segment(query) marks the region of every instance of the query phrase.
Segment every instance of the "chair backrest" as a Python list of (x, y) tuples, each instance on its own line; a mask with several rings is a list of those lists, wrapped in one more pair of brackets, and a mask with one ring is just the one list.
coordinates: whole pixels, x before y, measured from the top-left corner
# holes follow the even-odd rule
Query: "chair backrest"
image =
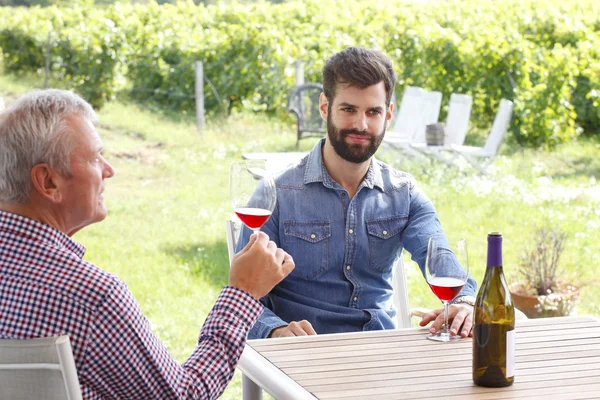
[[(392, 287), (393, 285), (393, 301), (397, 311), (396, 321), (398, 328), (411, 328), (411, 314), (408, 297), (408, 290), (402, 255), (400, 255), (393, 268)], [(226, 220), (226, 231), (229, 260), (230, 264), (233, 258), (242, 226), (242, 223), (238, 221)]]
[(512, 114), (513, 106), (513, 102), (505, 99), (501, 99), (499, 105), (490, 133), (483, 148), (487, 156), (492, 160), (494, 159), (508, 129)]
[(229, 260), (230, 264), (231, 264), (233, 257), (236, 253), (235, 250), (237, 246), (237, 242), (239, 238), (240, 232), (242, 227), (242, 223), (238, 221), (226, 220), (226, 226), (227, 244)]
[(393, 302), (397, 310), (396, 320), (397, 326), (400, 329), (412, 327), (411, 320), (411, 312), (408, 294), (408, 290), (404, 262), (403, 264), (402, 252), (394, 264), (392, 280), (393, 292)]
[(424, 107), (424, 96), (427, 91), (423, 88), (411, 86), (406, 86), (400, 103), (398, 108), (398, 112), (392, 126), (393, 127), (386, 132), (386, 137), (406, 140), (410, 140), (414, 137), (418, 127), (421, 123), (423, 117)]
[(426, 91), (423, 95), (423, 102), (422, 104), (423, 108), (421, 114), (421, 120), (416, 129), (414, 135), (411, 139), (412, 143), (426, 143), (426, 125), (436, 123), (438, 123), (442, 99), (442, 93), (438, 91)]
[(458, 145), (463, 145), (468, 129), (472, 105), (472, 97), (468, 95), (453, 93), (450, 98), (448, 113), (446, 123), (446, 136), (445, 144), (449, 145), (453, 144)]
[(298, 140), (305, 137), (314, 136), (322, 136), (325, 132), (325, 124), (320, 114), (319, 107), (319, 101), (320, 95), (323, 91), (323, 84), (315, 83), (308, 83), (297, 86), (293, 89), (288, 98), (288, 111), (294, 114), (297, 122)]
[(0, 399), (21, 400), (37, 399), (56, 400), (78, 400), (82, 397), (71, 347), (68, 335), (55, 337), (24, 340), (0, 339)]

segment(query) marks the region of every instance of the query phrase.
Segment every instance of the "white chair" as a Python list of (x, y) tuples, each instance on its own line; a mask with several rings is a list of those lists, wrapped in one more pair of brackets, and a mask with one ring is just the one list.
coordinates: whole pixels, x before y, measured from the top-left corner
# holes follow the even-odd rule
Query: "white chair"
[(82, 399), (77, 373), (70, 343), (68, 336), (55, 337), (25, 340), (0, 339), (0, 399), (17, 400), (43, 399), (48, 400), (77, 400)]
[(442, 99), (442, 92), (430, 91), (418, 87), (406, 86), (396, 117), (393, 122), (392, 128), (387, 131), (383, 142), (387, 145), (395, 149), (401, 150), (412, 155), (420, 156), (421, 155), (410, 146), (413, 144), (425, 144), (425, 130), (427, 125), (438, 121)]
[(451, 94), (446, 122), (446, 135), (445, 144), (450, 145), (463, 145), (468, 131), (472, 105), (472, 99), (471, 95), (453, 93)]
[(514, 103), (505, 99), (500, 99), (499, 108), (496, 115), (489, 135), (484, 146), (480, 147), (457, 145), (451, 145), (451, 150), (457, 154), (465, 158), (469, 163), (483, 174), (485, 174), (486, 168), (492, 163), (496, 156), (500, 146), (508, 129), (512, 114)]
[(392, 127), (386, 133), (384, 142), (393, 145), (396, 143), (403, 143), (410, 142), (416, 134), (417, 128), (422, 119), (423, 111), (424, 95), (427, 91), (423, 88), (411, 86), (406, 86), (396, 115), (392, 123)]
[(445, 127), (446, 135), (443, 146), (429, 146), (423, 142), (410, 144), (414, 149), (448, 164), (451, 164), (451, 160), (441, 154), (451, 149), (451, 145), (463, 145), (468, 129), (472, 105), (472, 97), (468, 95), (453, 93), (450, 98), (448, 113)]

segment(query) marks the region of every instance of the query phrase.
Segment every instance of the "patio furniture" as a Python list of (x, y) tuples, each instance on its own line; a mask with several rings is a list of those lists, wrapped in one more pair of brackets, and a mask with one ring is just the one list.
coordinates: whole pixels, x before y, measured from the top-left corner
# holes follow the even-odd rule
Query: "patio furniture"
[(320, 399), (461, 399), (597, 399), (600, 392), (600, 342), (598, 338), (600, 322), (596, 317), (582, 316), (516, 320), (516, 371), (514, 385), (503, 388), (487, 388), (474, 385), (472, 379), (472, 338), (447, 345), (427, 340), (428, 328), (360, 332), (248, 341), (238, 365), (242, 372), (250, 377), (274, 398), (291, 400)]
[(21, 400), (39, 399), (52, 400), (77, 400), (82, 398), (77, 373), (70, 343), (68, 336), (24, 340), (0, 339), (0, 399)]
[(472, 105), (472, 97), (468, 95), (453, 93), (450, 98), (447, 119), (446, 118), (445, 132), (446, 136), (443, 144), (439, 146), (430, 146), (425, 143), (411, 143), (411, 147), (422, 153), (433, 157), (450, 165), (451, 161), (442, 155), (443, 151), (451, 150), (451, 145), (463, 145), (468, 129)]
[(319, 107), (319, 100), (320, 96), (323, 91), (323, 86), (319, 83), (307, 83), (295, 87), (288, 98), (288, 111), (292, 113), (296, 119), (297, 131), (297, 140), (296, 147), (298, 147), (300, 140), (307, 137), (322, 137), (326, 133), (325, 124), (320, 114)]
[(479, 170), (483, 175), (486, 171), (486, 168), (492, 163), (496, 156), (500, 146), (508, 129), (512, 114), (514, 103), (505, 99), (501, 99), (498, 110), (496, 115), (489, 135), (484, 146), (480, 147), (457, 145), (451, 145), (451, 150), (463, 157), (474, 167)]
[(438, 121), (442, 98), (442, 93), (435, 91), (427, 91), (420, 87), (406, 86), (395, 120), (393, 121), (392, 128), (387, 131), (383, 141), (387, 145), (395, 149), (401, 150), (413, 155), (420, 155), (411, 148), (411, 144), (420, 143), (425, 145), (425, 135), (426, 125), (434, 123)]

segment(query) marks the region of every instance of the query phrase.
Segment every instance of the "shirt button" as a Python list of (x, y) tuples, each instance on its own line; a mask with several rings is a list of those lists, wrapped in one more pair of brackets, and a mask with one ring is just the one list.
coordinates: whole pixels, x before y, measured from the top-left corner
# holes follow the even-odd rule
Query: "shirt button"
[(350, 228), (348, 231), (349, 234), (352, 234), (353, 232), (352, 228), (351, 230)]
[(342, 194), (342, 196), (346, 196), (346, 192), (342, 192), (341, 196)]
[(351, 268), (352, 267), (348, 265), (347, 267), (346, 265), (346, 270), (350, 270)]
[(383, 232), (382, 232), (384, 236), (388, 234), (388, 232), (384, 230)]
[(359, 299), (356, 297), (354, 297), (353, 300), (355, 302)]
[(311, 234), (310, 236), (313, 240), (314, 238), (315, 240), (316, 236), (315, 234)]

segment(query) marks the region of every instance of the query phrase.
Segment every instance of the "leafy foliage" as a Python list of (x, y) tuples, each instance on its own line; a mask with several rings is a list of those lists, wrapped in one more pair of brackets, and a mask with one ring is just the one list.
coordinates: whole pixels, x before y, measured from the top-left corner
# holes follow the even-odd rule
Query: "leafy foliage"
[(186, 113), (194, 113), (194, 63), (203, 60), (206, 81), (206, 106), (209, 111), (244, 109), (284, 115), (287, 95), (294, 84), (294, 60), (303, 60), (306, 81), (319, 81), (323, 64), (330, 55), (350, 45), (360, 45), (385, 51), (394, 61), (399, 78), (398, 91), (411, 84), (442, 91), (446, 102), (454, 91), (473, 95), (473, 125), (477, 130), (488, 131), (501, 97), (515, 101), (514, 122), (511, 127), (513, 140), (525, 146), (550, 148), (582, 134), (597, 135), (600, 129), (600, 5), (594, 0), (540, 2), (532, 0), (475, 0), (467, 3), (456, 0), (437, 3), (435, 7), (398, 0), (386, 0), (382, 3), (351, 2), (342, 7), (332, 0), (308, 0), (304, 2), (210, 5), (195, 5), (191, 1), (170, 5), (130, 5), (116, 4), (100, 8), (81, 5), (70, 8), (0, 8), (0, 42), (7, 71), (43, 71), (46, 42), (51, 31), (51, 73), (67, 87), (75, 88), (99, 108), (125, 87), (139, 100)]

